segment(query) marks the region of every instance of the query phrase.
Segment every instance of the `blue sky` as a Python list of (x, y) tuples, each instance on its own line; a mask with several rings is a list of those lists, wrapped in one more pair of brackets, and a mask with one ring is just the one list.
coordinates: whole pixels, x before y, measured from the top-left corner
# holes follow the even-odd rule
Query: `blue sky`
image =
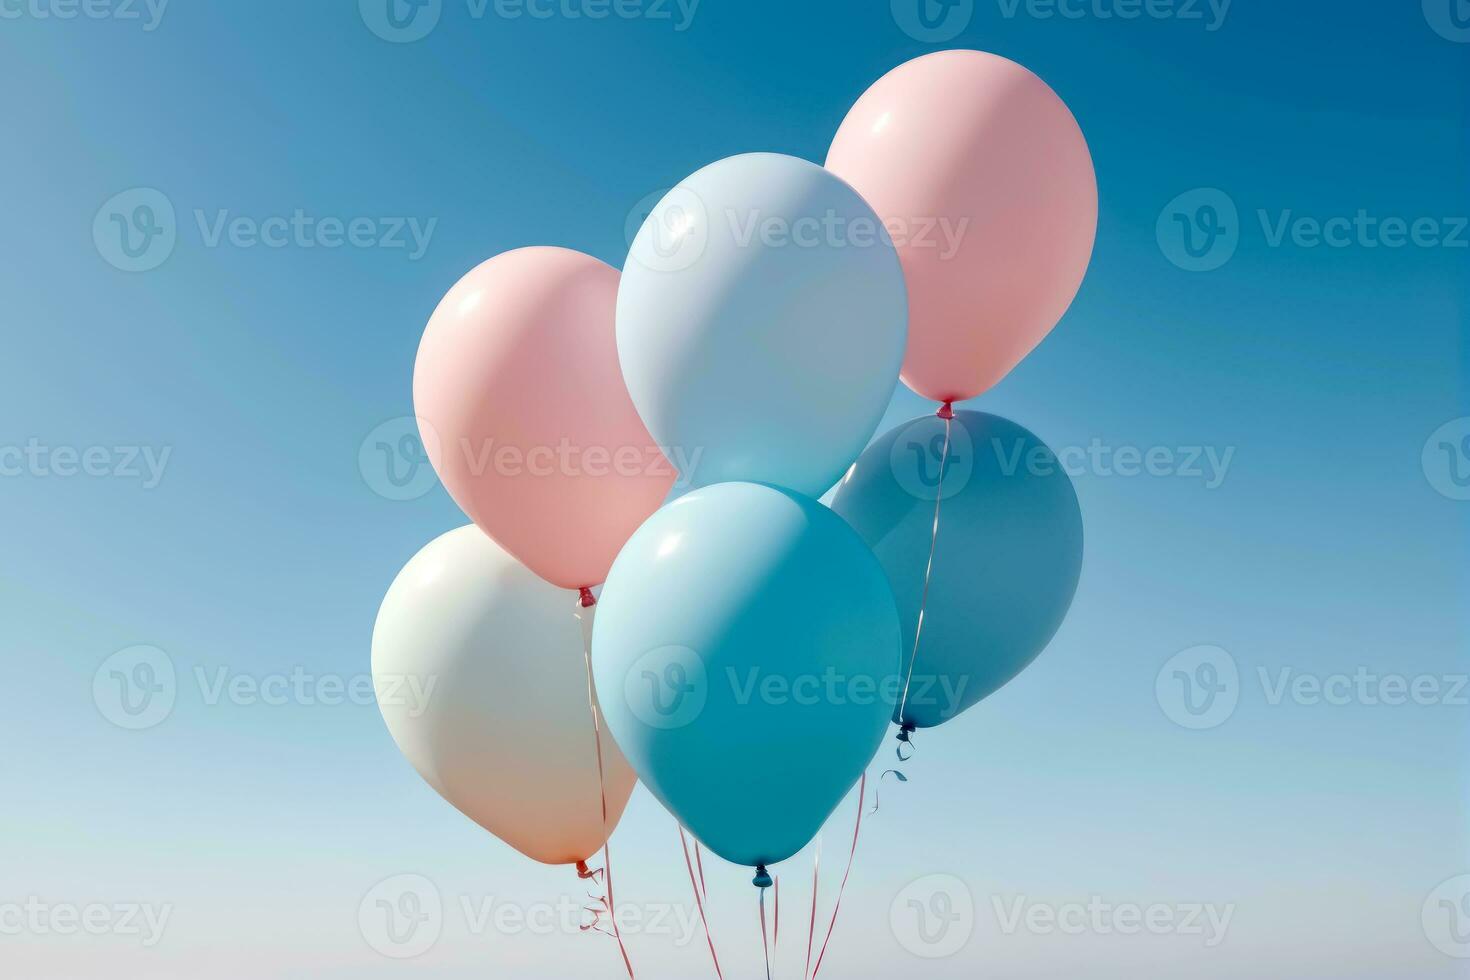
[[(1048, 341), (975, 406), (1014, 418), (1060, 450), (1167, 449), (1168, 473), (1132, 476), (1086, 461), (1075, 476), (1088, 542), (1078, 599), (1054, 643), (1019, 680), (923, 741), (919, 756), (867, 827), (823, 976), (1142, 976), (1463, 977), (1467, 848), (1466, 629), (1466, 445), (1467, 100), (1470, 50), (1450, 2), (1394, 5), (984, 0), (953, 6), (929, 38), (904, 4), (714, 0), (620, 5), (444, 1), (427, 36), (399, 44), (374, 3), (155, 4), (0, 3), (0, 81), (11, 95), (1, 153), (7, 382), (0, 390), (0, 657), (8, 681), (0, 945), (27, 976), (481, 976), (498, 966), (525, 978), (616, 974), (616, 955), (600, 937), (491, 926), (466, 913), (495, 902), (526, 911), (582, 894), (564, 871), (531, 865), (448, 809), (399, 758), (373, 705), (319, 683), (363, 676), (374, 611), (393, 575), (421, 545), (464, 519), (437, 487), (405, 501), (358, 454), (370, 432), (410, 413), (412, 360), (427, 313), (458, 276), (488, 255), (529, 243), (573, 246), (621, 266), (638, 203), (710, 161), (765, 149), (820, 161), (843, 114), (868, 84), (901, 61), (944, 47), (981, 47), (1027, 64), (1070, 104), (1092, 146), (1101, 198), (1097, 251), (1077, 301)], [(672, 820), (640, 789), (615, 840), (620, 898), (637, 910), (687, 912), (690, 896)], [(441, 936), (416, 959), (383, 957), (358, 921), (365, 894), (401, 874), (423, 875), (443, 901)], [(163, 651), (178, 688), (168, 716), (139, 731), (115, 725), (92, 692), (99, 667), (137, 644)], [(746, 872), (711, 867), (712, 925), (728, 974), (754, 971), (760, 950)], [(1176, 655), (1235, 666), (1234, 709), (1190, 729), (1168, 691)], [(707, 971), (703, 939), (648, 925), (629, 944), (641, 977)], [(936, 895), (974, 907), (951, 955), (911, 933), (910, 900), (937, 911)], [(131, 257), (106, 233), (118, 209), (161, 231), (172, 208), (172, 247)], [(851, 830), (852, 800), (826, 831), (821, 897), (828, 909)], [(1132, 904), (1174, 916), (1162, 934), (1127, 935), (1116, 908)], [(787, 927), (807, 909), (810, 854), (786, 869)], [(126, 905), (167, 920), (152, 942), (121, 923)], [(1229, 920), (1216, 941), (1181, 924), (1193, 906)], [(98, 935), (66, 934), (65, 909), (97, 906)], [(884, 426), (928, 410), (900, 390)], [(1229, 463), (1196, 476), (1186, 462), (1209, 451)], [(800, 970), (800, 944), (785, 938), (783, 974)], [(1391, 676), (1426, 695), (1393, 705)]]

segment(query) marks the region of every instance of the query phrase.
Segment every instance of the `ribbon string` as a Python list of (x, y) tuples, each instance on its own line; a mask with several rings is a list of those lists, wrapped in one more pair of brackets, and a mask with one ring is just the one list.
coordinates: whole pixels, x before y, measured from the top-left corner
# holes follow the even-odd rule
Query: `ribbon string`
[[(606, 895), (605, 900), (598, 899), (604, 906), (613, 937), (617, 942), (629, 979), (635, 980), (634, 970), (617, 924), (609, 841), (604, 759), (602, 746), (600, 712), (597, 701), (590, 658), (590, 621), (582, 612), (594, 605), (595, 601), (589, 589), (584, 588), (580, 590), (574, 613), (582, 631), (588, 700), (593, 729), (596, 754), (602, 825), (604, 833), (603, 868), (595, 872), (588, 870), (584, 862), (577, 867), (579, 878), (595, 880), (600, 872)], [(593, 920), (589, 927), (598, 931), (602, 912), (594, 906), (589, 909), (593, 912)]]
[(865, 798), (865, 789), (867, 776), (865, 772), (860, 781), (857, 815), (848, 862), (834, 904), (833, 912), (825, 938), (818, 956), (816, 965), (811, 974), (811, 980), (815, 980), (819, 971), (838, 916), (842, 899), (848, 879), (852, 870), (862, 821)]
[(766, 980), (771, 980), (770, 949), (767, 939), (767, 927), (765, 897), (766, 889), (762, 887), (758, 889), (759, 899), (759, 911), (761, 934), (765, 963)]
[[(947, 401), (937, 414), (944, 420), (945, 432), (938, 476), (929, 550), (925, 570), (915, 636), (907, 670), (897, 717), (901, 725), (900, 744), (897, 754), (900, 761), (906, 761), (912, 754), (912, 744), (908, 738), (914, 726), (904, 717), (913, 672), (916, 661), (931, 581), (939, 529), (944, 478), (950, 451), (953, 413)], [(909, 757), (902, 753), (906, 744), (910, 747)]]
[[(724, 980), (713, 942), (704, 906), (707, 895), (704, 888), (702, 863), (700, 861), (698, 881), (696, 881), (694, 865), (690, 860), (689, 849), (684, 829), (680, 823), (678, 827), (684, 857), (696, 903), (706, 934), (707, 942), (718, 980)], [(695, 860), (699, 862), (699, 841), (695, 839)]]
[(809, 934), (806, 958), (803, 974), (803, 978), (810, 976), (811, 958), (813, 950), (818, 894), (820, 861), (821, 855), (821, 840), (819, 839), (814, 853), (813, 864), (813, 873), (812, 898), (809, 925)]
[(894, 776), (899, 782), (907, 782), (908, 778), (904, 773), (896, 769), (889, 769), (884, 771), (879, 775), (878, 784), (875, 788), (874, 802), (872, 807), (868, 812), (869, 815), (876, 814), (879, 810), (882, 779), (890, 775)]

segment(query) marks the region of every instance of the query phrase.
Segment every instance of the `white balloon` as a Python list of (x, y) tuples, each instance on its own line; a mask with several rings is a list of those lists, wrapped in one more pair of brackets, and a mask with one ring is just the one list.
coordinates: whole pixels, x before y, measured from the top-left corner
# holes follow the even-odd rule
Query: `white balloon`
[(468, 817), (531, 858), (549, 864), (572, 864), (595, 855), (619, 820), (637, 779), (605, 728), (601, 733), (608, 816), (604, 830), (594, 729), (588, 699), (583, 630), (578, 618), (577, 593), (554, 587), (517, 562), (472, 524), (443, 534), (415, 555), (394, 580), (381, 606), (372, 639), (372, 670), (381, 713), (401, 751), (431, 786)]
[(834, 174), (808, 161), (775, 153), (752, 153), (717, 161), (680, 182), (654, 207), (632, 242), (617, 297), (616, 329), (619, 358), (629, 391), (646, 426), (694, 487), (730, 481), (767, 482), (816, 497), (834, 484), (871, 438), (896, 388), (907, 339), (907, 291), (889, 231), (859, 194)]

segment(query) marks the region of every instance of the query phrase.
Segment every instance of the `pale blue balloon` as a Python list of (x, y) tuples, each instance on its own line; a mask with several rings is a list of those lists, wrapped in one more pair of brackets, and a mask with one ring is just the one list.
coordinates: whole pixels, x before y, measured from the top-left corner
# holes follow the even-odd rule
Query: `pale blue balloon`
[(592, 644), (594, 678), (609, 730), (645, 785), (712, 852), (734, 863), (756, 866), (786, 859), (808, 843), (875, 756), (895, 705), (901, 642), (898, 613), (883, 569), (855, 532), (831, 511), (809, 498), (765, 485), (732, 482), (696, 490), (659, 510), (634, 534), (616, 559), (598, 602)]
[(878, 216), (846, 182), (811, 162), (780, 154), (752, 153), (720, 160), (684, 179), (657, 203), (637, 232), (622, 274), (616, 308), (616, 333), (620, 364), (632, 399), (647, 428), (695, 487), (730, 481), (771, 482), (816, 497), (832, 486), (873, 435), (896, 386), (907, 338), (907, 292), (896, 251)]
[[(937, 542), (919, 645), (902, 717), (893, 721), (922, 728), (941, 724), (1000, 688), (1033, 661), (1056, 633), (1073, 599), (1079, 578), (1083, 551), (1083, 522), (1071, 480), (1052, 451), (1032, 433), (1008, 419), (975, 411), (956, 411), (945, 470)], [(889, 577), (903, 619), (905, 673), (912, 653), (930, 550), (945, 433), (944, 420), (931, 415), (904, 424), (878, 438), (862, 455), (837, 489), (831, 507), (851, 524), (874, 551)]]

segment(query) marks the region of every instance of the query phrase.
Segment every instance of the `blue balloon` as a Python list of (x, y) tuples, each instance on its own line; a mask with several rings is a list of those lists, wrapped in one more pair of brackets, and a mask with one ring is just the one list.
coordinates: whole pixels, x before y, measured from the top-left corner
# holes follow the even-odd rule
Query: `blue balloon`
[(867, 541), (888, 574), (903, 620), (905, 674), (913, 651), (933, 531), (941, 458), (945, 458), (937, 540), (919, 644), (903, 713), (894, 722), (920, 728), (938, 726), (997, 690), (1030, 664), (1056, 633), (1073, 599), (1079, 578), (1083, 551), (1082, 519), (1072, 483), (1053, 452), (1031, 432), (1007, 419), (976, 411), (957, 411), (952, 424), (948, 454), (944, 457), (945, 423), (932, 415), (906, 423), (880, 437), (863, 453), (838, 488), (831, 506)]
[(806, 160), (775, 153), (749, 153), (721, 160), (690, 175), (657, 203), (636, 234), (620, 280), (616, 310), (616, 348), (629, 393), (646, 427), (694, 487), (738, 480), (775, 484), (816, 497), (831, 488), (873, 435), (895, 390), (907, 340), (908, 297), (898, 255), (879, 218), (857, 192), (829, 171)]
[(629, 540), (614, 563), (596, 608), (592, 647), (595, 683), (610, 733), (652, 793), (713, 852), (734, 863), (758, 867), (788, 858), (808, 843), (874, 757), (895, 706), (901, 648), (899, 617), (886, 576), (874, 556), (847, 524), (818, 502), (783, 489), (751, 483), (727, 483), (696, 490), (659, 510)]

